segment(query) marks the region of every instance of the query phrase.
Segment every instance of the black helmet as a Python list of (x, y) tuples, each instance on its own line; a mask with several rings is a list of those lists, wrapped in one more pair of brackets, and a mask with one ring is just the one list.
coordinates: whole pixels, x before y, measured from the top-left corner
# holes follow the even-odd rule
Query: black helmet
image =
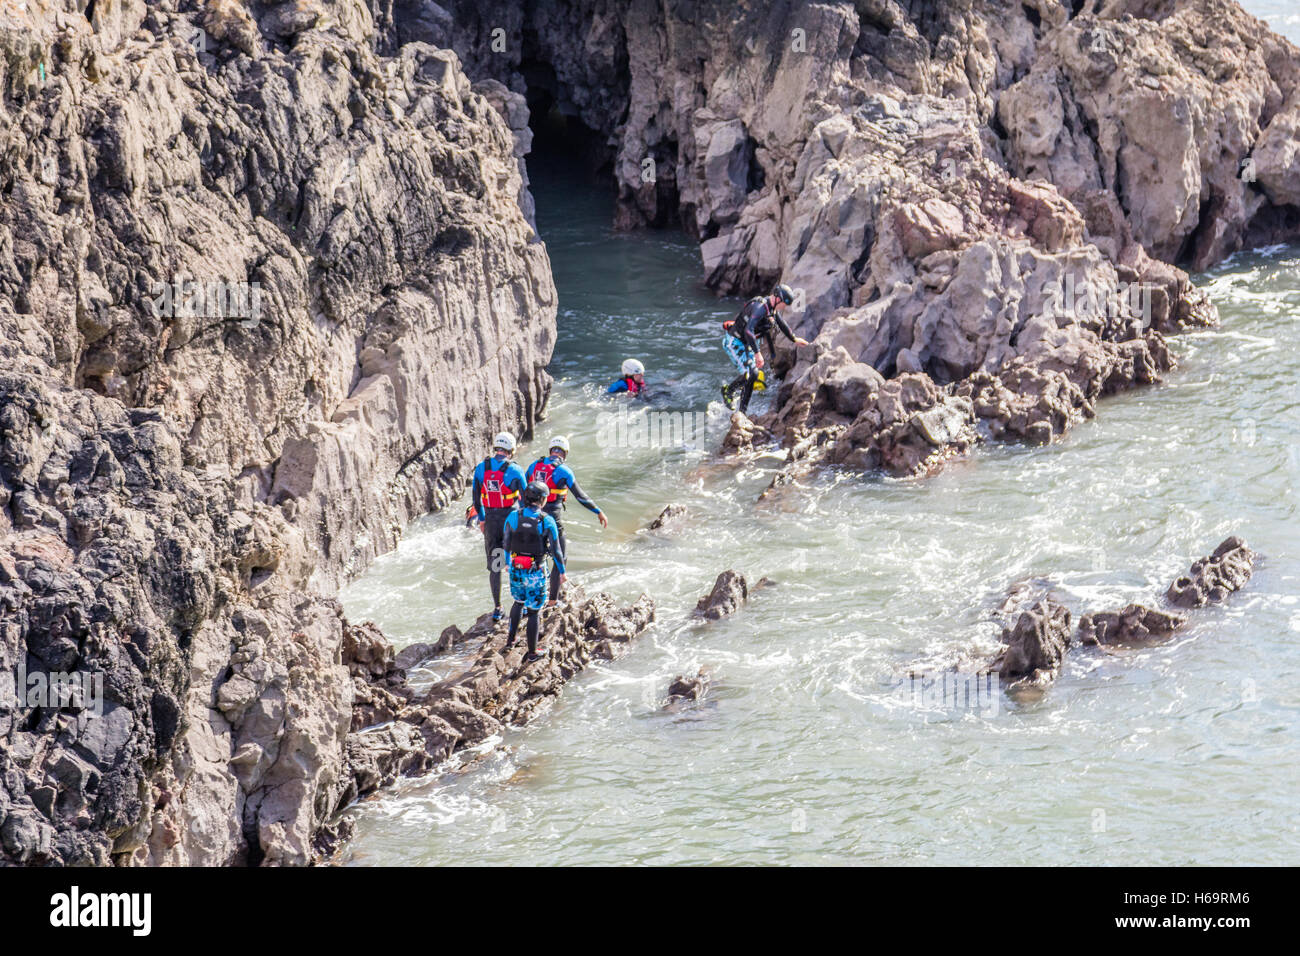
[(789, 306), (794, 300), (794, 295), (793, 291), (788, 285), (782, 284), (778, 284), (772, 291), (772, 296), (778, 298)]
[(538, 481), (533, 481), (527, 485), (522, 494), (523, 505), (536, 507), (542, 504), (547, 498), (549, 494), (549, 488), (544, 482)]

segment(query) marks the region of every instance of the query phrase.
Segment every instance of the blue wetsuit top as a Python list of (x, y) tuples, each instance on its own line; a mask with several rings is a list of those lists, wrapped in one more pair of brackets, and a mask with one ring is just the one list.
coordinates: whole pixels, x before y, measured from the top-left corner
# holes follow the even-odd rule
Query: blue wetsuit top
[(638, 384), (630, 377), (624, 377), (610, 384), (607, 389), (606, 394), (616, 394), (627, 392), (631, 394), (635, 397), (642, 397), (646, 394), (647, 386), (645, 382)]
[[(558, 530), (554, 519), (537, 508), (524, 508), (522, 512), (532, 516), (541, 516), (540, 528), (547, 552), (551, 557), (559, 574), (565, 574), (564, 553), (559, 541)], [(516, 510), (509, 514), (504, 522), (503, 546), (506, 551), (512, 553), (511, 542), (512, 536), (518, 527), (520, 511)]]

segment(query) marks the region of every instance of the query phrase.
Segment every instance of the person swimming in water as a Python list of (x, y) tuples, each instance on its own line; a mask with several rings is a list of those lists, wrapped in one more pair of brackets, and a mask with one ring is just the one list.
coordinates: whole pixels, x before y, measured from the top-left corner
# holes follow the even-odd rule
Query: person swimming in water
[(622, 377), (608, 386), (605, 394), (612, 395), (617, 395), (625, 392), (636, 398), (648, 399), (648, 388), (644, 379), (644, 365), (638, 360), (629, 358), (624, 361), (621, 368)]

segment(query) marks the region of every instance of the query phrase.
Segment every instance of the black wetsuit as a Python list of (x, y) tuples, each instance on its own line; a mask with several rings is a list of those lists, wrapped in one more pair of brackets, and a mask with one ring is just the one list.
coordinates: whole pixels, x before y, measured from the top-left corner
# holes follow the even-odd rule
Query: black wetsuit
[[(771, 304), (771, 297), (758, 296), (750, 300), (728, 327), (728, 332), (740, 339), (749, 351), (761, 354), (760, 342), (766, 342), (769, 362), (773, 360), (775, 353), (773, 326), (792, 342), (796, 339), (788, 325)], [(726, 387), (728, 394), (739, 388), (744, 387), (739, 407), (742, 412), (747, 411), (757, 376), (755, 372), (744, 372)]]

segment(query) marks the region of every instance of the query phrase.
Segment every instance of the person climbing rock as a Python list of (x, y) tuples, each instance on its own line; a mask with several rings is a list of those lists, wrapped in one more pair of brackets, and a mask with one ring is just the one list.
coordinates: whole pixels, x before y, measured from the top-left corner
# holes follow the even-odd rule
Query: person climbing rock
[(774, 327), (796, 345), (808, 345), (808, 340), (795, 336), (781, 315), (794, 300), (793, 290), (785, 284), (778, 284), (769, 296), (758, 296), (750, 300), (735, 318), (724, 324), (723, 347), (741, 375), (721, 389), (724, 403), (729, 408), (735, 408), (735, 393), (741, 389), (740, 410), (746, 412), (755, 387), (764, 387), (764, 360), (760, 345), (765, 342), (770, 356), (775, 356)]
[[(597, 517), (602, 527), (608, 527), (608, 520), (599, 507), (581, 489), (572, 470), (565, 462), (571, 446), (566, 436), (555, 436), (550, 443), (548, 455), (535, 461), (526, 471), (527, 482), (541, 481), (549, 489), (543, 511), (553, 519), (556, 526), (561, 551), (567, 554), (567, 543), (562, 517), (562, 511), (566, 504), (567, 495), (572, 492), (574, 499)], [(557, 605), (561, 573), (558, 568), (553, 567), (551, 573), (548, 607)]]
[(629, 358), (624, 361), (621, 367), (622, 377), (608, 386), (606, 393), (612, 395), (626, 392), (634, 397), (644, 399), (648, 398), (648, 389), (644, 379), (644, 365), (638, 360)]
[(509, 556), (509, 575), (510, 591), (513, 601), (506, 647), (512, 646), (524, 611), (528, 614), (527, 630), (528, 652), (525, 659), (530, 662), (540, 659), (538, 643), (539, 613), (546, 603), (548, 584), (545, 557), (550, 554), (561, 585), (566, 579), (564, 552), (554, 519), (541, 509), (551, 491), (545, 482), (535, 481), (527, 484), (522, 493), (522, 508), (507, 515), (503, 528), (504, 547)]
[(515, 439), (509, 432), (501, 432), (494, 438), (492, 454), (479, 463), (474, 472), (471, 493), (471, 505), (477, 518), (479, 530), (483, 533), (490, 587), (494, 604), (493, 621), (502, 619), (501, 597), (501, 572), (504, 566), (503, 531), (505, 520), (515, 509), (517, 499), (527, 483), (523, 471), (511, 460), (515, 447)]

